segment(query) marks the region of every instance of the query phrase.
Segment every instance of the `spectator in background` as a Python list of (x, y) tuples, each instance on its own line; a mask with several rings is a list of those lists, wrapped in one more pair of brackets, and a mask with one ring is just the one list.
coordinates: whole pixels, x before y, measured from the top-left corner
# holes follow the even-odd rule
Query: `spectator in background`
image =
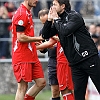
[(100, 59), (100, 38), (99, 36), (98, 43), (98, 53)]
[(4, 6), (0, 6), (0, 20), (1, 18), (4, 22), (3, 21), (1, 25), (0, 23), (0, 59), (8, 58), (10, 56), (9, 47), (9, 42), (6, 40), (2, 38), (9, 38), (9, 30), (8, 29), (9, 23), (6, 23), (4, 20), (8, 18), (8, 13), (5, 7)]
[(74, 7), (75, 11), (76, 11), (81, 14), (81, 12), (80, 11), (83, 6), (83, 0), (78, 0), (76, 1), (75, 2), (75, 6)]
[(96, 31), (96, 26), (93, 22), (89, 27), (89, 29), (88, 29), (91, 36), (93, 40), (97, 47), (97, 44), (99, 37)]
[(98, 45), (99, 36), (97, 34), (93, 34), (92, 37), (93, 40), (96, 45), (97, 47)]
[(15, 6), (13, 2), (8, 2), (4, 4), (6, 5), (5, 6), (8, 12), (8, 17), (11, 19), (17, 8)]
[(91, 24), (89, 27), (89, 29), (88, 29), (91, 35), (96, 34), (96, 25), (95, 24)]
[[(6, 8), (8, 12), (8, 18), (11, 19), (12, 19), (12, 18), (14, 14), (17, 9), (13, 2), (6, 2), (4, 5)], [(8, 27), (9, 31), (11, 31), (11, 22)]]
[(97, 45), (97, 44), (99, 37), (96, 31), (96, 26), (93, 22), (92, 25), (91, 23), (88, 29), (89, 32), (95, 44)]
[(94, 3), (94, 14), (96, 17), (100, 17), (100, 0), (95, 0)]
[(40, 10), (41, 9), (48, 8), (49, 9), (51, 5), (52, 1), (53, 0), (40, 0), (39, 2), (38, 0), (37, 6), (33, 8), (33, 13), (34, 17), (38, 18), (38, 13)]
[(33, 8), (33, 16), (37, 18), (38, 18), (38, 12), (40, 11), (41, 7), (41, 3), (42, 2), (38, 1), (37, 6)]
[(94, 10), (93, 1), (91, 0), (85, 0), (81, 2), (83, 2), (83, 4), (81, 10), (81, 14), (84, 16), (90, 16), (94, 14)]
[(96, 34), (100, 36), (100, 24), (97, 24), (96, 27)]

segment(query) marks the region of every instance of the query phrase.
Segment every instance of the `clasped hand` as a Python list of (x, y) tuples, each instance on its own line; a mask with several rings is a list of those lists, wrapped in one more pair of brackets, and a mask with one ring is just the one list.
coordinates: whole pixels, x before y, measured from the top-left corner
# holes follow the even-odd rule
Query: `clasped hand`
[(49, 11), (48, 16), (48, 21), (52, 21), (57, 18), (58, 18), (58, 15), (56, 10), (55, 7), (52, 6)]

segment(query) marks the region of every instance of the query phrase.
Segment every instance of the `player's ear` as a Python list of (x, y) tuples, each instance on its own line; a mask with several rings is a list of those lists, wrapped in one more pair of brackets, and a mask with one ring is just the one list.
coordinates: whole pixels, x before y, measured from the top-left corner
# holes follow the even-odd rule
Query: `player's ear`
[(62, 4), (61, 6), (64, 10), (65, 8), (65, 4)]

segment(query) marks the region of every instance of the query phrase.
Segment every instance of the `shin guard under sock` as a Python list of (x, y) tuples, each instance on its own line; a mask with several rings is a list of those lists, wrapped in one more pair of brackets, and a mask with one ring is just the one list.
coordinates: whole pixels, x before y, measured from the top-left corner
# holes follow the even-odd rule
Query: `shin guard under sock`
[(25, 94), (24, 100), (35, 100), (35, 98), (31, 96), (30, 96), (27, 94)]
[(73, 93), (68, 93), (63, 95), (63, 100), (74, 100), (74, 96)]
[(60, 100), (60, 97), (56, 97), (58, 98), (52, 98), (52, 100)]

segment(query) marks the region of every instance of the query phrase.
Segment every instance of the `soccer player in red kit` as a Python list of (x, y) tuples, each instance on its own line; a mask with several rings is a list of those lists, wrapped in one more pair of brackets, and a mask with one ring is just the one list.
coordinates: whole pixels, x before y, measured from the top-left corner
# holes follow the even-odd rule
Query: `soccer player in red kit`
[(50, 40), (43, 43), (37, 46), (36, 46), (38, 50), (41, 49), (50, 47), (56, 43), (57, 42), (57, 75), (59, 86), (59, 88), (63, 97), (63, 100), (74, 100), (73, 89), (74, 91), (73, 86), (72, 78), (71, 74), (71, 70), (69, 66), (69, 64), (65, 56), (62, 48), (59, 41), (56, 41), (57, 40), (58, 40), (56, 36), (52, 36), (54, 37), (50, 38)]
[[(24, 1), (17, 10), (14, 15), (12, 19), (12, 62), (14, 73), (15, 76), (18, 83), (18, 86), (15, 98), (15, 100), (35, 100), (36, 95), (45, 87), (46, 83), (44, 78), (44, 74), (42, 68), (42, 67), (38, 58), (36, 49), (35, 42), (38, 42), (44, 40), (40, 37), (34, 37), (34, 24), (32, 20), (31, 9), (31, 8), (36, 6), (37, 2), (37, 0), (24, 0)], [(27, 91), (28, 86), (28, 82), (32, 82), (33, 79), (35, 82), (35, 84)]]
[(70, 70), (69, 64), (64, 54), (63, 49), (60, 44), (60, 42), (57, 42), (57, 76), (60, 90), (63, 97), (63, 100), (74, 100), (73, 89), (73, 85), (71, 73), (71, 68)]

